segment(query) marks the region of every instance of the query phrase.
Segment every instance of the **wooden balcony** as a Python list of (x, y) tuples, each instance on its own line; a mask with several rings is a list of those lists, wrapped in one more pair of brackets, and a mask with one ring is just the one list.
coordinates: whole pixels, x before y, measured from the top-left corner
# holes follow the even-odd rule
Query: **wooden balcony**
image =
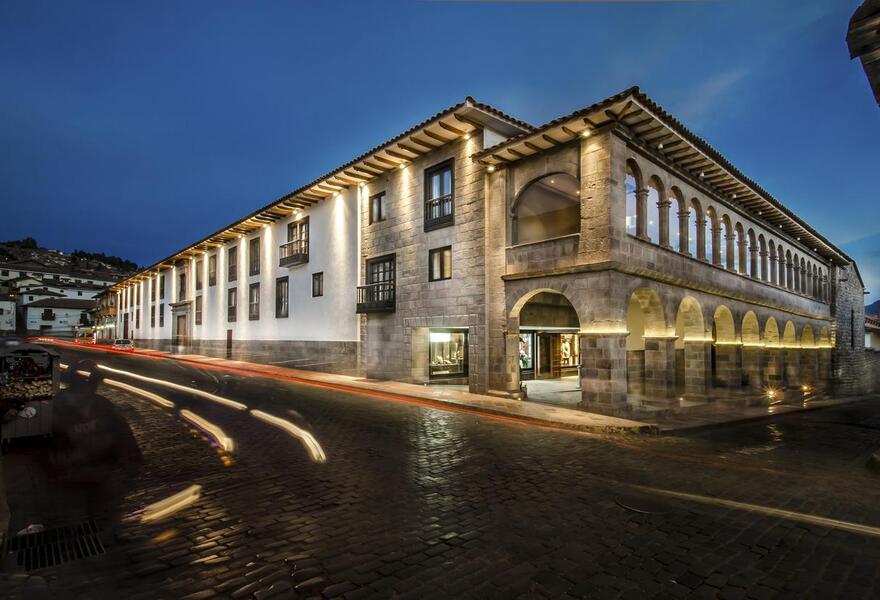
[(357, 303), (356, 312), (360, 314), (371, 313), (394, 312), (396, 307), (396, 286), (394, 281), (369, 284), (357, 287)]
[(309, 259), (309, 247), (307, 239), (303, 239), (290, 241), (284, 244), (280, 245), (279, 264), (280, 267), (292, 267), (308, 263)]

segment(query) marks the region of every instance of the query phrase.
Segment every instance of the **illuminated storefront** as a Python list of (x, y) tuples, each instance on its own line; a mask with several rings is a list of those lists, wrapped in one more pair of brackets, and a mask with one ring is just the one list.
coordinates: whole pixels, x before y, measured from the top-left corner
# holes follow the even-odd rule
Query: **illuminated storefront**
[(467, 330), (445, 329), (431, 329), (429, 336), (429, 373), (430, 379), (444, 379), (467, 378), (468, 374), (468, 364), (467, 360), (468, 352), (467, 338), (468, 338)]
[(553, 378), (568, 376), (577, 374), (579, 355), (579, 341), (576, 329), (560, 331), (532, 330), (523, 329), (519, 336), (519, 359), (520, 375), (522, 380)]

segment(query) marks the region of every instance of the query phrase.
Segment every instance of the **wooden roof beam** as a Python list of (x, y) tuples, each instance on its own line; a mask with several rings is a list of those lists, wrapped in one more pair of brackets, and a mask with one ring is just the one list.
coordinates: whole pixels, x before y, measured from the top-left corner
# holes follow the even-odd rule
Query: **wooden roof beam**
[(439, 146), (433, 144), (428, 142), (423, 141), (417, 138), (413, 135), (414, 136), (410, 136), (409, 140), (416, 144), (417, 144), (426, 148), (429, 150), (433, 150), (439, 147)]
[(426, 128), (421, 132), (425, 135), (431, 138), (440, 141), (443, 145), (453, 141), (454, 138), (447, 138), (431, 131)]
[(457, 128), (444, 122), (443, 120), (438, 121), (438, 125), (442, 128), (458, 136), (464, 136), (467, 132)]
[(404, 150), (413, 154), (417, 156), (421, 156), (424, 152), (423, 150), (419, 150), (409, 145), (408, 145), (401, 142), (396, 145)]
[(542, 152), (546, 149), (544, 149), (528, 141), (524, 141), (524, 145), (531, 150), (537, 153), (538, 152)]

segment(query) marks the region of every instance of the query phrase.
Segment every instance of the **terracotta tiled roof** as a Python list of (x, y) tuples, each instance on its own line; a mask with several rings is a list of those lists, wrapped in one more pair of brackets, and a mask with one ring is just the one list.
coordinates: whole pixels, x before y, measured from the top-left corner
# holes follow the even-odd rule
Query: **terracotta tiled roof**
[(95, 300), (65, 298), (61, 298), (59, 299), (47, 299), (35, 301), (25, 305), (26, 308), (61, 308), (84, 309), (89, 309), (95, 306)]

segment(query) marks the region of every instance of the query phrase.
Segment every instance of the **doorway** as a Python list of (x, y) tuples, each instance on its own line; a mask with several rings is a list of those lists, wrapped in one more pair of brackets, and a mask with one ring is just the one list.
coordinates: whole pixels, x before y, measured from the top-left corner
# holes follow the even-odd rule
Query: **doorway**
[(181, 345), (185, 343), (187, 335), (187, 319), (186, 315), (176, 315), (176, 324), (175, 345)]

